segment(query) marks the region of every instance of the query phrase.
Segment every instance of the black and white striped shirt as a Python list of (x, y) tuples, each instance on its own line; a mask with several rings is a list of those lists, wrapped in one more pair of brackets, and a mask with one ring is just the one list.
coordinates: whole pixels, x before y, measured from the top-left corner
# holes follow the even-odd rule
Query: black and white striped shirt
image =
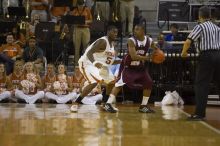
[(190, 34), (189, 33), (188, 39), (189, 39), (195, 42), (198, 47), (200, 51), (213, 50), (220, 50), (220, 27), (219, 27), (210, 21), (206, 21), (206, 22), (196, 25)]

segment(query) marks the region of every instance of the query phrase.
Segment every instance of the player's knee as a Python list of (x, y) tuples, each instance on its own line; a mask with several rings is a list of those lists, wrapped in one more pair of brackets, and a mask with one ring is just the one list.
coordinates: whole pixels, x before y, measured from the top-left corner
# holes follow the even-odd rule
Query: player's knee
[(96, 87), (98, 83), (96, 81), (95, 83), (91, 83), (91, 86)]

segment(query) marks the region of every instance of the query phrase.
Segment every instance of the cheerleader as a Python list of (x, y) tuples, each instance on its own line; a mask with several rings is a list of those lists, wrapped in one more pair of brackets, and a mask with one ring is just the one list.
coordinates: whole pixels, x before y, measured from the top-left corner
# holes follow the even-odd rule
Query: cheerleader
[(83, 85), (84, 81), (85, 83), (85, 78), (84, 77), (80, 71), (78, 66), (76, 66), (74, 70), (74, 76), (73, 74), (71, 81), (72, 79), (73, 92), (76, 92), (78, 95), (80, 91), (80, 89)]
[(40, 90), (42, 88), (42, 84), (40, 76), (38, 75), (35, 67), (33, 63), (31, 62), (27, 62), (24, 66), (24, 75), (20, 84), (22, 90), (20, 90), (16, 89), (15, 94), (16, 97), (22, 99), (26, 101), (26, 103), (32, 104), (36, 102), (38, 99), (42, 99), (44, 96), (44, 91), (37, 91)]
[(9, 76), (9, 78), (12, 83), (13, 89), (11, 93), (12, 94), (11, 99), (11, 101), (16, 102), (17, 102), (17, 98), (15, 98), (15, 90), (19, 88), (20, 83), (23, 77), (23, 69), (24, 61), (22, 60), (16, 60), (13, 67), (13, 71)]
[[(52, 64), (48, 64), (47, 67), (47, 72), (45, 76), (44, 76), (42, 81), (43, 83), (44, 92), (47, 93), (45, 92), (50, 92), (52, 89), (52, 85), (56, 80), (55, 66)], [(48, 102), (48, 99), (45, 97), (43, 100), (43, 102)]]
[(72, 102), (73, 99), (75, 99), (77, 94), (74, 92), (72, 92), (72, 87), (70, 77), (69, 79), (65, 72), (65, 66), (62, 64), (61, 63), (58, 67), (58, 74), (55, 81), (52, 86), (51, 91), (47, 92), (46, 91), (45, 97), (49, 99), (55, 100), (58, 103), (62, 103), (62, 104), (66, 103), (70, 101)]
[(0, 101), (2, 101), (4, 99), (8, 99), (11, 97), (11, 93), (10, 90), (12, 90), (12, 84), (10, 80), (6, 75), (6, 71), (5, 66), (3, 63), (0, 63)]

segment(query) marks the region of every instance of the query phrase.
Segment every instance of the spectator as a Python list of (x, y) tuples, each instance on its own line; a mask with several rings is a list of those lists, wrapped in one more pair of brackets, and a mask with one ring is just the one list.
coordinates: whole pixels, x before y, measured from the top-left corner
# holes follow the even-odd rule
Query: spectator
[(80, 71), (78, 66), (76, 66), (74, 70), (74, 74), (72, 78), (72, 80), (73, 92), (76, 92), (78, 95), (80, 93), (81, 83), (82, 85), (85, 81), (85, 78), (84, 77)]
[(134, 19), (134, 25), (132, 26), (135, 26), (137, 24), (141, 24), (146, 23), (146, 19), (141, 15), (141, 11), (140, 11), (138, 6), (135, 6)]
[(85, 4), (88, 8), (92, 9), (93, 5), (94, 7), (95, 0), (85, 0)]
[[(42, 80), (43, 86), (44, 91), (45, 93), (51, 91), (52, 89), (52, 85), (56, 80), (56, 76), (55, 67), (54, 65), (50, 63), (51, 64), (47, 64), (47, 66), (46, 73)], [(46, 97), (42, 99), (42, 102), (47, 102), (45, 103), (49, 102), (48, 97), (47, 99)]]
[(41, 48), (39, 47), (38, 46), (36, 42), (36, 38), (34, 36), (30, 37), (30, 38), (28, 42), (28, 46), (24, 49), (23, 58), (25, 62), (33, 62), (36, 67), (38, 72), (42, 70), (43, 68), (43, 52)]
[(123, 27), (122, 25), (124, 35), (126, 35), (126, 19), (128, 19), (128, 35), (132, 35), (133, 29), (133, 25), (134, 13), (134, 9), (135, 5), (134, 4), (134, 0), (120, 0), (120, 4), (121, 16), (121, 20), (123, 24)]
[(97, 20), (108, 21), (109, 21), (109, 17), (110, 7), (109, 2), (105, 2), (99, 1), (101, 2), (96, 2), (95, 7), (95, 16)]
[(19, 46), (23, 48), (26, 44), (26, 40), (25, 35), (21, 32), (19, 27), (17, 26), (16, 26), (12, 28), (12, 33), (14, 37), (14, 39), (17, 41), (15, 43), (19, 45)]
[(5, 67), (3, 63), (0, 63), (0, 101), (4, 99), (7, 99), (11, 97), (11, 93), (8, 91), (12, 89), (12, 85), (10, 80), (6, 75)]
[(19, 0), (2, 0), (3, 13), (4, 15), (8, 14), (8, 7), (18, 7), (19, 5)]
[(33, 16), (37, 14), (38, 16), (39, 14), (40, 20), (41, 22), (45, 22), (48, 21), (48, 12), (47, 14), (48, 8), (48, 0), (31, 0), (27, 1), (29, 0), (24, 0), (24, 3), (28, 2), (30, 3), (31, 11), (31, 18), (33, 18)]
[(64, 65), (62, 64), (61, 63), (58, 67), (58, 74), (55, 81), (54, 81), (52, 85), (51, 90), (45, 93), (45, 97), (49, 99), (54, 100), (58, 103), (64, 104), (70, 101), (71, 102), (75, 97), (76, 99), (76, 93), (74, 92), (72, 92), (72, 85), (70, 79), (66, 74), (66, 70)]
[(85, 0), (77, 0), (77, 6), (70, 14), (74, 16), (85, 16), (85, 20), (86, 20), (84, 25), (75, 25), (73, 35), (73, 41), (75, 48), (75, 66), (76, 64), (77, 66), (80, 55), (80, 51), (81, 43), (84, 50), (90, 42), (90, 31), (89, 26), (92, 22), (92, 17), (91, 10), (87, 7), (85, 6), (84, 1)]
[(42, 89), (42, 84), (41, 79), (38, 73), (37, 72), (35, 67), (33, 63), (31, 62), (27, 62), (24, 66), (24, 75), (22, 81), (20, 83), (20, 87), (23, 89), (21, 90), (16, 89), (15, 92), (15, 97), (21, 99), (25, 100), (25, 102), (31, 104), (35, 103), (38, 99), (42, 99), (44, 96), (44, 91), (40, 91), (41, 87)]
[(0, 48), (0, 61), (5, 63), (6, 65), (6, 70), (8, 76), (11, 72), (12, 72), (14, 60), (17, 58), (22, 56), (23, 49), (18, 45), (19, 44), (14, 43), (14, 38), (12, 34), (8, 34), (6, 38), (6, 40), (7, 44), (3, 44)]
[(45, 92), (50, 91), (51, 91), (51, 88), (54, 81), (55, 83), (56, 79), (55, 66), (52, 64), (48, 64), (47, 66), (47, 70), (46, 74), (43, 78), (43, 87)]
[(175, 23), (174, 23), (170, 25), (170, 28), (171, 34), (166, 35), (165, 40), (166, 41), (184, 41), (185, 39), (184, 35), (183, 34), (178, 32), (179, 30), (179, 26)]
[(26, 30), (27, 28), (26, 33), (26, 38), (29, 38), (29, 36), (35, 36), (35, 30), (36, 26), (40, 21), (40, 16), (37, 14), (33, 15), (32, 15), (31, 19), (31, 23), (28, 23), (28, 27), (27, 25)]
[(165, 40), (165, 38), (163, 34), (161, 33), (160, 33), (157, 39), (158, 41), (158, 47), (163, 50), (167, 50), (172, 49), (172, 44), (167, 43)]
[(71, 9), (67, 6), (54, 6), (53, 4), (53, 0), (49, 0), (49, 3), (52, 5), (49, 12), (51, 13), (49, 14), (51, 18), (51, 21), (57, 23), (59, 19), (58, 17), (60, 17), (66, 15), (70, 10)]
[(13, 71), (9, 76), (9, 78), (12, 83), (13, 87), (12, 94), (11, 98), (10, 98), (12, 102), (17, 102), (17, 98), (14, 97), (15, 90), (18, 89), (19, 89), (20, 82), (22, 81), (23, 75), (23, 71), (24, 61), (22, 60), (16, 60), (14, 64)]

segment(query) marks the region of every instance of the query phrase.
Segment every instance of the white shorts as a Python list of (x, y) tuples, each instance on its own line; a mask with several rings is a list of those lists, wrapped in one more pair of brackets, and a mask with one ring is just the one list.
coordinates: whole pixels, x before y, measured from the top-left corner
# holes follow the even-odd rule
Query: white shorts
[(115, 87), (120, 87), (126, 84), (124, 83), (122, 78), (122, 74), (121, 73), (120, 79), (115, 83)]
[(98, 83), (104, 81), (102, 77), (101, 77), (99, 73), (99, 69), (92, 64), (84, 64), (83, 62), (79, 61), (79, 68), (81, 72), (85, 78), (88, 82), (89, 84)]

